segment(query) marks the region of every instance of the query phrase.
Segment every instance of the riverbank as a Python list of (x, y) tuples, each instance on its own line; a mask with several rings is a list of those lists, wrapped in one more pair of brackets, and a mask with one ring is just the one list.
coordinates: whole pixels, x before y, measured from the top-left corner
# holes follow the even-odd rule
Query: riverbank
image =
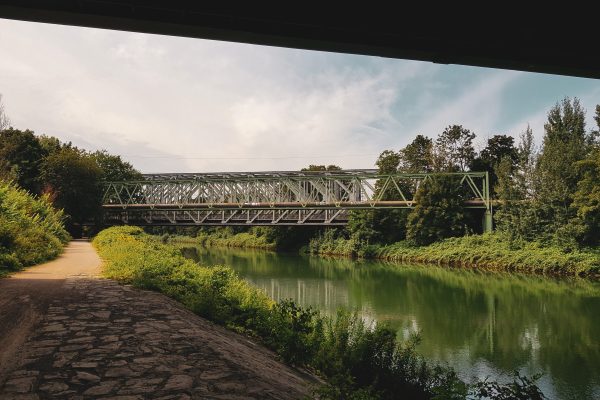
[[(159, 291), (175, 299), (199, 315), (237, 331), (256, 338), (273, 350), (286, 362), (312, 370), (324, 377), (328, 383), (319, 390), (321, 399), (360, 399), (396, 398), (401, 395), (407, 398), (429, 399), (443, 393), (445, 397), (466, 398), (468, 392), (476, 399), (480, 386), (470, 386), (460, 380), (452, 370), (430, 364), (415, 352), (416, 340), (399, 342), (395, 330), (376, 324), (367, 326), (357, 314), (341, 311), (334, 317), (326, 317), (311, 309), (305, 309), (289, 301), (275, 303), (263, 292), (241, 279), (230, 268), (219, 266), (205, 267), (183, 257), (178, 246), (161, 243), (160, 238), (144, 234), (140, 228), (121, 227), (104, 230), (94, 240), (94, 244), (105, 261), (104, 273), (107, 277), (130, 283), (137, 287)], [(535, 385), (516, 385), (521, 390), (536, 390)]]
[(189, 399), (193, 398), (304, 399), (310, 395), (310, 386), (317, 382), (313, 376), (299, 372), (278, 361), (275, 354), (242, 336), (195, 315), (178, 303), (159, 293), (136, 289), (99, 276), (102, 261), (88, 241), (73, 241), (58, 259), (14, 274), (10, 279), (0, 281), (0, 399), (61, 399), (70, 398), (93, 399)]
[[(485, 271), (503, 271), (545, 275), (583, 277), (594, 279), (600, 279), (600, 249), (568, 250), (535, 242), (511, 243), (499, 233), (493, 233), (446, 239), (427, 246), (413, 246), (406, 242), (400, 242), (388, 245), (362, 245), (351, 239), (329, 235), (316, 236), (304, 245), (304, 251), (314, 255), (346, 257), (383, 260), (393, 262), (429, 264), (459, 268), (466, 268)], [(201, 232), (197, 238), (185, 237), (171, 237), (172, 242), (193, 243), (207, 247), (223, 247), (256, 248), (275, 250), (279, 248), (277, 241), (266, 236), (256, 236), (252, 231), (234, 234), (216, 231), (211, 233)]]
[(406, 242), (400, 242), (389, 245), (374, 245), (362, 248), (350, 239), (340, 238), (330, 240), (322, 238), (316, 238), (311, 241), (309, 248), (311, 254), (347, 256), (356, 256), (397, 262), (431, 264), (488, 271), (500, 271), (561, 276), (575, 276), (596, 279), (600, 278), (600, 251), (584, 250), (574, 250), (566, 251), (556, 247), (535, 242), (526, 242), (518, 245), (512, 244), (499, 233), (493, 233), (446, 239), (427, 246), (413, 246)]

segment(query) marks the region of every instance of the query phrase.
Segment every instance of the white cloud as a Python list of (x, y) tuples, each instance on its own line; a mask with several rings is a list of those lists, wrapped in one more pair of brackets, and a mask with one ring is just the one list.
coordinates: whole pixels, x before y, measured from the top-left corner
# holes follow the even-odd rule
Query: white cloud
[(430, 136), (435, 137), (449, 125), (456, 124), (461, 124), (476, 133), (481, 140), (487, 135), (494, 132), (494, 128), (498, 121), (498, 116), (504, 100), (503, 91), (523, 73), (512, 71), (494, 71), (478, 81), (462, 89), (461, 93), (457, 93), (455, 98), (448, 99), (445, 106), (438, 110), (433, 109), (429, 106), (430, 111), (426, 118), (422, 118), (422, 122), (415, 126), (412, 130), (413, 136), (420, 133)]
[(371, 167), (378, 154), (386, 148), (398, 149), (418, 133), (435, 136), (449, 124), (460, 123), (482, 135), (494, 133), (506, 89), (522, 73), (490, 70), (451, 90), (442, 66), (426, 63), (266, 47), (202, 40), (0, 20), (0, 87), (9, 115), (16, 127), (56, 136), (91, 150), (103, 148), (122, 155), (144, 171), (198, 171), (298, 169), (310, 163), (335, 163), (347, 168)]

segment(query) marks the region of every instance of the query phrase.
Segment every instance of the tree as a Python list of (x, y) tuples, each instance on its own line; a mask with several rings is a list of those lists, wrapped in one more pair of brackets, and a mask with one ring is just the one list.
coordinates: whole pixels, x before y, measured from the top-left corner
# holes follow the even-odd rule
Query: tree
[(90, 155), (96, 162), (102, 173), (101, 178), (102, 181), (115, 181), (138, 180), (142, 180), (143, 178), (142, 174), (138, 171), (129, 163), (122, 160), (120, 156), (111, 155), (105, 149), (100, 151), (96, 151)]
[(12, 180), (21, 187), (35, 194), (41, 193), (41, 187), (39, 177), (41, 163), (46, 154), (33, 132), (28, 130), (22, 131), (10, 128), (0, 131), (0, 178), (7, 180)]
[(538, 156), (533, 137), (533, 133), (529, 125), (528, 125), (525, 131), (520, 134), (518, 149), (517, 148), (518, 159), (516, 180), (516, 184), (521, 193), (521, 197), (525, 199), (532, 199), (535, 193), (535, 189), (536, 185), (535, 180), (535, 170)]
[(475, 157), (475, 151), (472, 142), (476, 135), (461, 125), (453, 125), (447, 127), (441, 135), (436, 139), (435, 154), (434, 160), (435, 162), (435, 169), (439, 171), (466, 171), (473, 161)]
[(459, 183), (459, 178), (452, 176), (437, 176), (424, 180), (415, 196), (416, 205), (407, 218), (407, 232), (406, 236), (408, 240), (418, 245), (427, 245), (442, 239), (455, 236), (462, 236), (468, 231), (467, 218), (464, 211), (464, 191)]
[(42, 135), (37, 138), (41, 146), (47, 155), (60, 151), (64, 147), (72, 147), (71, 143), (62, 143), (58, 138), (50, 136)]
[(589, 136), (589, 144), (592, 145), (596, 145), (600, 144), (600, 105), (596, 105), (594, 118), (596, 125), (596, 129), (592, 130), (590, 135)]
[(421, 135), (417, 135), (413, 141), (400, 151), (401, 160), (400, 163), (400, 169), (404, 172), (418, 173), (423, 172), (429, 172), (433, 171), (434, 165), (433, 142), (431, 138)]
[(544, 125), (545, 133), (542, 150), (538, 160), (536, 175), (539, 180), (538, 197), (543, 213), (542, 217), (548, 233), (554, 234), (563, 226), (567, 224), (573, 213), (570, 207), (579, 180), (580, 170), (576, 167), (575, 163), (584, 159), (589, 151), (589, 139), (585, 131), (585, 113), (576, 97), (572, 102), (569, 98), (565, 98), (562, 102), (555, 105), (548, 114), (548, 122)]
[(510, 161), (512, 166), (515, 167), (518, 161), (518, 152), (514, 145), (514, 138), (507, 135), (494, 135), (492, 138), (488, 139), (486, 147), (482, 150), (477, 158), (475, 158), (471, 164), (470, 169), (474, 171), (489, 171), (490, 188), (494, 188), (498, 179), (495, 171), (500, 163), (505, 158)]
[(0, 94), (0, 131), (4, 130), (9, 128), (10, 124), (10, 120), (6, 114), (5, 112), (5, 108), (2, 99), (2, 94)]
[(600, 147), (596, 147), (586, 159), (578, 162), (576, 166), (582, 175), (582, 179), (578, 182), (577, 189), (574, 195), (574, 200), (572, 206), (576, 213), (576, 216), (572, 222), (573, 224), (581, 226), (581, 231), (580, 242), (586, 245), (596, 246), (600, 244), (600, 186), (598, 182), (600, 182)]
[(329, 171), (338, 171), (342, 170), (342, 168), (336, 165), (326, 165), (328, 166), (322, 165), (314, 165), (310, 164), (308, 168), (302, 168), (301, 171), (324, 171), (322, 172)]
[(100, 183), (102, 172), (93, 158), (84, 152), (74, 147), (64, 147), (57, 152), (50, 154), (44, 161), (42, 168), (42, 178), (45, 185), (45, 190), (58, 208), (62, 208), (69, 217), (68, 228), (76, 237), (77, 234), (77, 226), (91, 220), (97, 216), (100, 209), (102, 193)]

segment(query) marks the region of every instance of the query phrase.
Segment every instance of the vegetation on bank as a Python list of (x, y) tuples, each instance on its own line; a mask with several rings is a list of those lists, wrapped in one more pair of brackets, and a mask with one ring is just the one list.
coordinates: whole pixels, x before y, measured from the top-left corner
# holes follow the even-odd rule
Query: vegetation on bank
[(600, 276), (600, 252), (587, 249), (576, 249), (566, 250), (554, 245), (524, 241), (519, 243), (511, 242), (503, 233), (496, 233), (450, 238), (424, 246), (416, 246), (407, 241), (399, 242), (387, 245), (374, 245), (366, 246), (352, 239), (341, 236), (334, 231), (329, 231), (324, 234), (311, 240), (308, 249), (311, 254), (335, 255), (382, 259), (392, 261), (415, 263), (424, 263), (498, 271), (513, 271), (517, 272), (596, 277)]
[(53, 208), (51, 203), (46, 196), (36, 198), (24, 190), (11, 183), (0, 180), (0, 277), (25, 267), (51, 259), (59, 255), (63, 248), (70, 238), (63, 225), (64, 214)]
[[(112, 155), (105, 151), (88, 152), (69, 143), (65, 143), (54, 137), (36, 134), (29, 130), (21, 130), (12, 128), (5, 117), (4, 126), (0, 126), (0, 179), (11, 182), (35, 196), (44, 196), (55, 207), (64, 211), (66, 228), (73, 236), (81, 236), (82, 224), (99, 222), (103, 192), (103, 181), (141, 179), (141, 174), (118, 156)], [(0, 102), (0, 122), (3, 117)]]
[[(382, 200), (395, 200), (405, 195), (414, 196), (416, 206), (411, 209), (373, 209), (352, 211), (345, 229), (310, 229), (306, 227), (283, 227), (208, 229), (201, 228), (185, 234), (199, 237), (198, 243), (208, 246), (256, 247), (283, 250), (294, 250), (305, 245), (310, 253), (375, 258), (409, 262), (422, 262), (484, 269), (597, 277), (600, 266), (600, 143), (600, 104), (595, 109), (595, 127), (586, 130), (585, 112), (577, 99), (566, 98), (549, 110), (542, 146), (536, 147), (531, 128), (522, 132), (517, 143), (511, 135), (495, 135), (488, 139), (485, 147), (478, 152), (473, 145), (476, 134), (460, 125), (450, 125), (435, 139), (420, 135), (399, 151), (384, 150), (375, 163), (381, 174), (429, 172), (434, 174), (419, 185), (408, 181), (389, 186), (377, 181), (373, 189)], [(445, 173), (462, 171), (487, 171), (489, 175), (490, 195), (496, 200), (493, 218), (496, 233), (482, 235), (482, 210), (467, 209), (464, 204), (470, 193), (468, 185), (455, 175)], [(316, 171), (334, 170), (340, 167), (312, 165), (307, 170)]]
[(288, 300), (276, 304), (263, 292), (238, 277), (230, 268), (222, 266), (201, 266), (183, 256), (176, 246), (165, 244), (160, 238), (145, 234), (139, 227), (116, 227), (105, 230), (98, 234), (93, 243), (105, 261), (104, 274), (108, 277), (130, 283), (141, 288), (159, 291), (177, 300), (199, 315), (235, 330), (259, 338), (267, 346), (277, 352), (286, 362), (311, 369), (324, 377), (328, 383), (318, 390), (321, 399), (390, 399), (401, 398), (424, 399), (501, 398), (523, 398), (542, 399), (543, 395), (531, 380), (516, 375), (512, 384), (502, 385), (487, 380), (470, 386), (460, 380), (451, 369), (433, 365), (425, 361), (415, 350), (418, 340), (398, 341), (396, 332), (382, 325), (366, 325), (357, 314), (341, 311), (334, 317), (326, 317), (311, 309), (305, 309)]
[(273, 250), (277, 247), (269, 229), (261, 227), (254, 227), (247, 232), (242, 232), (236, 233), (231, 229), (222, 229), (211, 231), (199, 231), (196, 237), (194, 238), (194, 242), (203, 246), (251, 248), (260, 249)]

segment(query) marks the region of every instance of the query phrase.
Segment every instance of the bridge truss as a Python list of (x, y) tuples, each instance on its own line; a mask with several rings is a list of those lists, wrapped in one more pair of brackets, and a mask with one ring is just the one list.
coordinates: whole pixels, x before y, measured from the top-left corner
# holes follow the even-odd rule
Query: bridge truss
[(343, 225), (347, 223), (350, 210), (362, 209), (382, 209), (413, 208), (416, 204), (414, 197), (419, 185), (428, 179), (443, 175), (452, 175), (455, 183), (465, 189), (465, 207), (485, 210), (484, 230), (491, 230), (491, 219), (492, 205), (489, 194), (489, 180), (486, 172), (434, 173), (414, 173), (378, 174), (377, 170), (343, 170), (322, 172), (260, 172), (177, 174), (145, 174), (142, 181), (106, 182), (103, 199), (104, 221), (111, 224), (165, 225)]

